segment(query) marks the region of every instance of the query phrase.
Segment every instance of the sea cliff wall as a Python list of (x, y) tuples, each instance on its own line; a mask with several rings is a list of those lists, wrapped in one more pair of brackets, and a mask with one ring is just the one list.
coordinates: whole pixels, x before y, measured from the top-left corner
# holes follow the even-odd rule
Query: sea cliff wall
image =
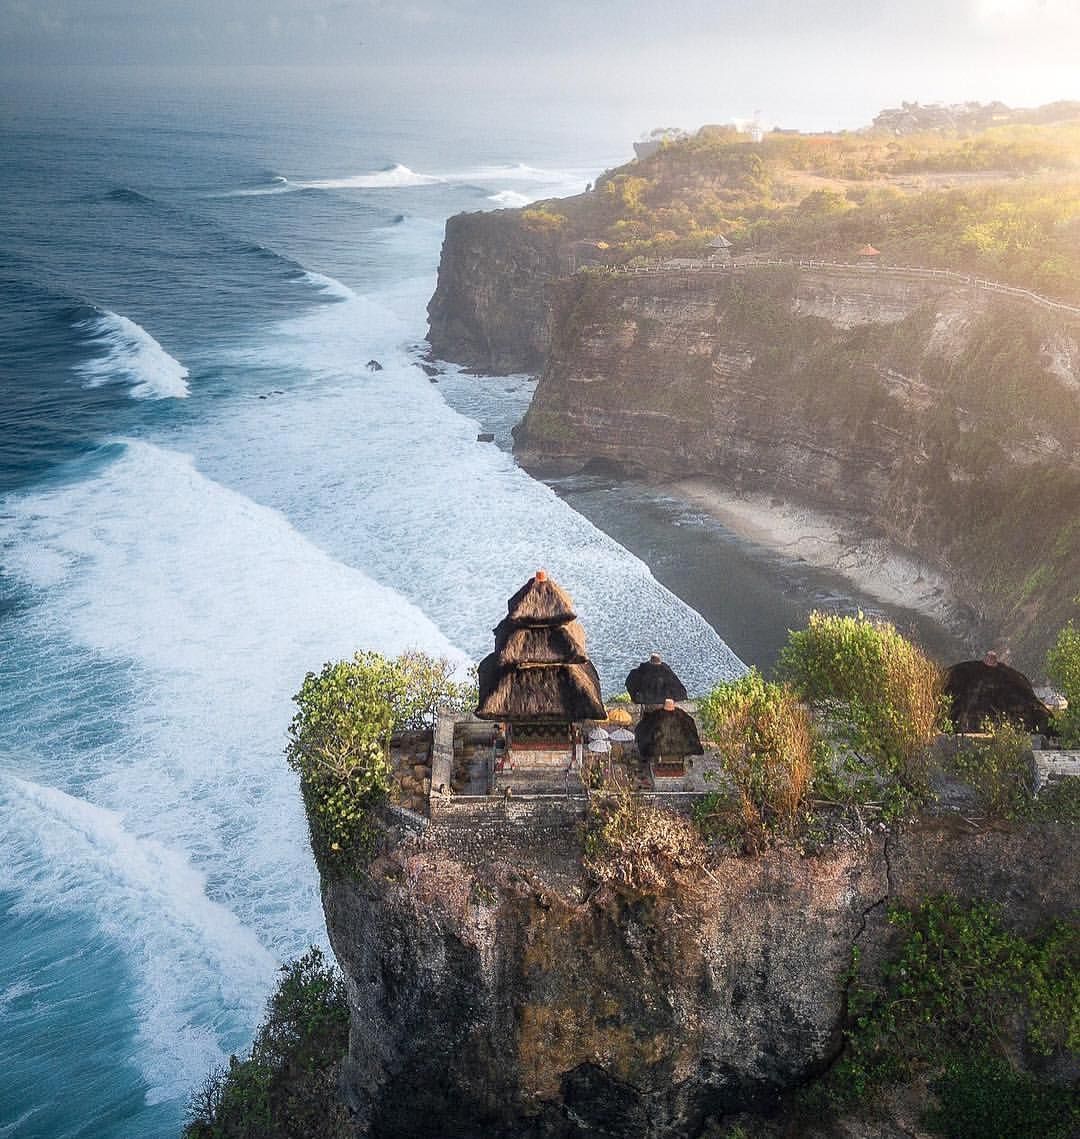
[(522, 832), (514, 847), (493, 854), (468, 843), (447, 843), (439, 827), (396, 838), (371, 866), (368, 878), (324, 881), (324, 905), (331, 942), (346, 978), (353, 1024), (342, 1086), (359, 1128), (374, 1137), (569, 1136), (693, 1137), (731, 1112), (764, 1106), (828, 1066), (838, 1052), (853, 945), (872, 969), (894, 936), (886, 915), (887, 901), (915, 903), (940, 891), (1001, 902), (1007, 923), (1023, 931), (1068, 912), (1075, 899), (1069, 831), (1058, 824), (976, 830), (953, 819), (931, 819), (901, 836), (879, 834), (810, 858), (780, 850), (755, 858), (722, 858), (647, 897), (599, 889), (582, 872), (580, 830)]
[(436, 290), (429, 304), (429, 339), (436, 356), (495, 374), (539, 371), (545, 360), (550, 338), (550, 308), (545, 291), (567, 265), (555, 233), (542, 229), (531, 229), (520, 221), (520, 211), (497, 211), (483, 214), (461, 214), (448, 219)]
[[(869, 533), (940, 571), (989, 636), (1012, 648), (1021, 667), (1038, 668), (1049, 638), (1073, 615), (1080, 572), (1080, 317), (946, 279), (916, 277), (883, 269), (743, 267), (733, 271), (555, 275), (565, 259), (552, 242), (530, 288), (511, 285), (532, 257), (533, 237), (510, 213), (488, 224), (483, 214), (449, 224), (430, 336), (435, 351), (487, 371), (540, 370), (540, 383), (516, 441), (520, 462), (541, 471), (574, 470), (600, 458), (653, 481), (705, 475), (732, 490), (759, 491), (847, 516)], [(455, 339), (447, 334), (455, 312), (464, 313)]]

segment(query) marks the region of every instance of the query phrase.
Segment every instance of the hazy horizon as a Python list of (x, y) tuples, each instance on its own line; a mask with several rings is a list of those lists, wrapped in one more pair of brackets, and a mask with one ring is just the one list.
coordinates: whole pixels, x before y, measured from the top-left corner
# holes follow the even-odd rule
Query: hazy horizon
[(449, 0), (390, 5), (374, 0), (315, 0), (304, 4), (247, 0), (163, 0), (149, 7), (134, 0), (0, 0), (0, 60), (4, 65), (2, 96), (7, 115), (40, 108), (45, 92), (76, 97), (138, 89), (167, 93), (182, 90), (293, 94), (306, 99), (351, 96), (417, 112), (437, 102), (439, 118), (480, 124), (487, 118), (509, 121), (524, 109), (550, 107), (563, 129), (581, 128), (615, 138), (631, 138), (657, 125), (696, 126), (759, 116), (762, 125), (810, 129), (850, 129), (865, 125), (880, 108), (908, 100), (926, 103), (999, 100), (1022, 107), (1080, 96), (1074, 61), (1080, 54), (1080, 8), (1063, 0), (885, 1), (869, 10), (848, 0), (810, 0), (806, 3), (678, 0), (663, 9), (625, 6), (604, 0), (587, 7), (560, 0), (516, 9), (484, 0)]

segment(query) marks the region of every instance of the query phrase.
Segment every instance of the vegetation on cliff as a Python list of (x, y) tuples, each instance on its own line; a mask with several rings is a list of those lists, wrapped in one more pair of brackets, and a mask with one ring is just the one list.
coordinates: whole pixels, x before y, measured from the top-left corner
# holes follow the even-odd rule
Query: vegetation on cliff
[(360, 873), (374, 852), (378, 832), (372, 814), (390, 798), (393, 785), (389, 742), (394, 731), (432, 727), (439, 707), (467, 709), (475, 704), (475, 687), (455, 680), (455, 668), (449, 661), (413, 651), (389, 660), (376, 652), (356, 653), (352, 660), (326, 663), (320, 673), (308, 673), (295, 700), (299, 708), (290, 725), (286, 752), (290, 765), (299, 773), (313, 850), (323, 873)]
[(1048, 1076), (1054, 1061), (1080, 1054), (1080, 925), (1060, 921), (1026, 935), (1007, 928), (998, 906), (982, 903), (964, 905), (950, 897), (938, 897), (913, 908), (894, 906), (888, 916), (898, 935), (892, 955), (872, 977), (864, 975), (856, 952), (843, 1053), (825, 1079), (802, 1092), (803, 1109), (849, 1111), (866, 1103), (885, 1085), (928, 1080), (937, 1102), (923, 1120), (935, 1133), (954, 1139), (978, 1139), (991, 1134), (1018, 1139), (1068, 1139), (1080, 1124), (1080, 1106), (1073, 1088)]
[(342, 975), (314, 946), (304, 956), (282, 968), (278, 986), (268, 1001), (266, 1013), (247, 1057), (231, 1056), (228, 1066), (211, 1074), (192, 1100), (183, 1139), (308, 1139), (316, 1135), (328, 1139), (345, 1139), (353, 1134), (337, 1092), (337, 1074), (348, 1043), (349, 1011)]
[[(724, 770), (733, 783), (738, 797), (738, 829), (756, 849), (765, 844), (767, 835), (775, 831), (791, 836), (803, 820), (803, 809), (813, 781), (819, 773), (825, 757), (825, 747), (811, 719), (810, 711), (789, 685), (766, 682), (755, 669), (736, 681), (717, 686), (698, 706), (706, 734), (717, 745), (723, 758)], [(721, 817), (719, 797), (711, 795), (697, 814), (707, 833), (714, 832)]]
[(805, 630), (792, 632), (776, 668), (818, 715), (830, 740), (843, 752), (847, 773), (856, 775), (855, 784), (873, 778), (883, 791), (888, 812), (898, 814), (928, 798), (928, 748), (946, 722), (941, 670), (912, 642), (901, 636), (891, 623), (831, 614), (813, 613)]
[(898, 135), (884, 130), (817, 134), (774, 131), (757, 140), (731, 127), (704, 127), (694, 135), (668, 139), (654, 154), (603, 174), (589, 194), (531, 206), (523, 220), (529, 227), (558, 232), (565, 240), (588, 239), (604, 263), (616, 264), (638, 256), (704, 256), (717, 234), (732, 241), (736, 253), (851, 258), (869, 240), (892, 262), (967, 270), (1066, 297), (1080, 297), (1080, 113), (1074, 104), (1062, 106), (1044, 122), (994, 124)]

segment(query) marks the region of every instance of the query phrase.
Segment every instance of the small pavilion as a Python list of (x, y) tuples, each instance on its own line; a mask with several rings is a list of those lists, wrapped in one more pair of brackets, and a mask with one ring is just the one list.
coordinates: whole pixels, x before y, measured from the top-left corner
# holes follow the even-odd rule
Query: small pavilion
[(859, 250), (857, 255), (861, 264), (872, 265), (876, 265), (881, 255), (880, 251), (871, 244), (867, 243)]
[(576, 617), (571, 598), (541, 570), (508, 600), (506, 617), (494, 628), (495, 650), (481, 661), (478, 670), (479, 699), (476, 716), (501, 723), (506, 745), (504, 763), (515, 769), (569, 770), (575, 758), (574, 745), (582, 740), (581, 721), (605, 719), (607, 714), (601, 697), (599, 677), (585, 650), (585, 632)]
[(662, 707), (667, 700), (678, 702), (687, 700), (687, 690), (681, 681), (668, 664), (663, 661), (660, 653), (652, 653), (647, 661), (643, 662), (630, 671), (625, 680), (626, 689), (632, 701), (645, 709)]
[(662, 706), (646, 713), (639, 722), (634, 732), (639, 754), (648, 762), (651, 780), (655, 790), (678, 789), (686, 774), (686, 760), (688, 756), (704, 754), (695, 721), (691, 715), (676, 705), (669, 697)]
[(732, 254), (732, 243), (723, 234), (719, 234), (708, 242), (707, 247), (710, 251), (708, 255), (710, 260), (717, 261), (730, 261)]
[(1049, 730), (1051, 718), (1048, 708), (1037, 696), (1029, 679), (1022, 673), (999, 661), (996, 653), (988, 652), (984, 659), (959, 662), (948, 670), (945, 681), (945, 694), (950, 703), (950, 718), (958, 732), (965, 733), (978, 733), (983, 731), (988, 721), (994, 723), (1009, 722), (1029, 732), (1044, 734)]

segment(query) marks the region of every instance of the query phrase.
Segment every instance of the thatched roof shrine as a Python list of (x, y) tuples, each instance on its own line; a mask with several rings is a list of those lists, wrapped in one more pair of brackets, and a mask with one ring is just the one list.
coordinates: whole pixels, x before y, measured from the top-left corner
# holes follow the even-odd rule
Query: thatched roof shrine
[(585, 634), (575, 615), (570, 597), (541, 570), (508, 601), (508, 615), (495, 629), (495, 651), (483, 659), (478, 669), (479, 701), (476, 714), (479, 718), (524, 723), (569, 723), (586, 719), (605, 719), (606, 713), (601, 697), (599, 677), (585, 652)]
[(634, 703), (645, 705), (661, 705), (667, 700), (681, 701), (687, 699), (687, 692), (684, 685), (671, 668), (661, 658), (659, 654), (653, 653), (649, 660), (638, 665), (628, 674), (625, 681), (627, 692)]
[(576, 617), (572, 600), (566, 592), (548, 577), (545, 571), (540, 570), (509, 599), (507, 605), (508, 615), (507, 620), (519, 626), (533, 625), (550, 626), (572, 622)]
[(991, 653), (986, 660), (973, 660), (961, 662), (951, 667), (946, 674), (945, 693), (950, 701), (950, 717), (959, 732), (981, 732), (988, 720), (994, 722), (1008, 721), (1030, 732), (1046, 733), (1050, 725), (1050, 714), (1046, 706), (1035, 694), (1029, 679), (1019, 671), (998, 662)]
[(655, 709), (644, 715), (635, 730), (635, 738), (640, 755), (645, 759), (680, 758), (687, 756), (704, 754), (694, 718), (678, 707), (669, 699), (663, 707)]

